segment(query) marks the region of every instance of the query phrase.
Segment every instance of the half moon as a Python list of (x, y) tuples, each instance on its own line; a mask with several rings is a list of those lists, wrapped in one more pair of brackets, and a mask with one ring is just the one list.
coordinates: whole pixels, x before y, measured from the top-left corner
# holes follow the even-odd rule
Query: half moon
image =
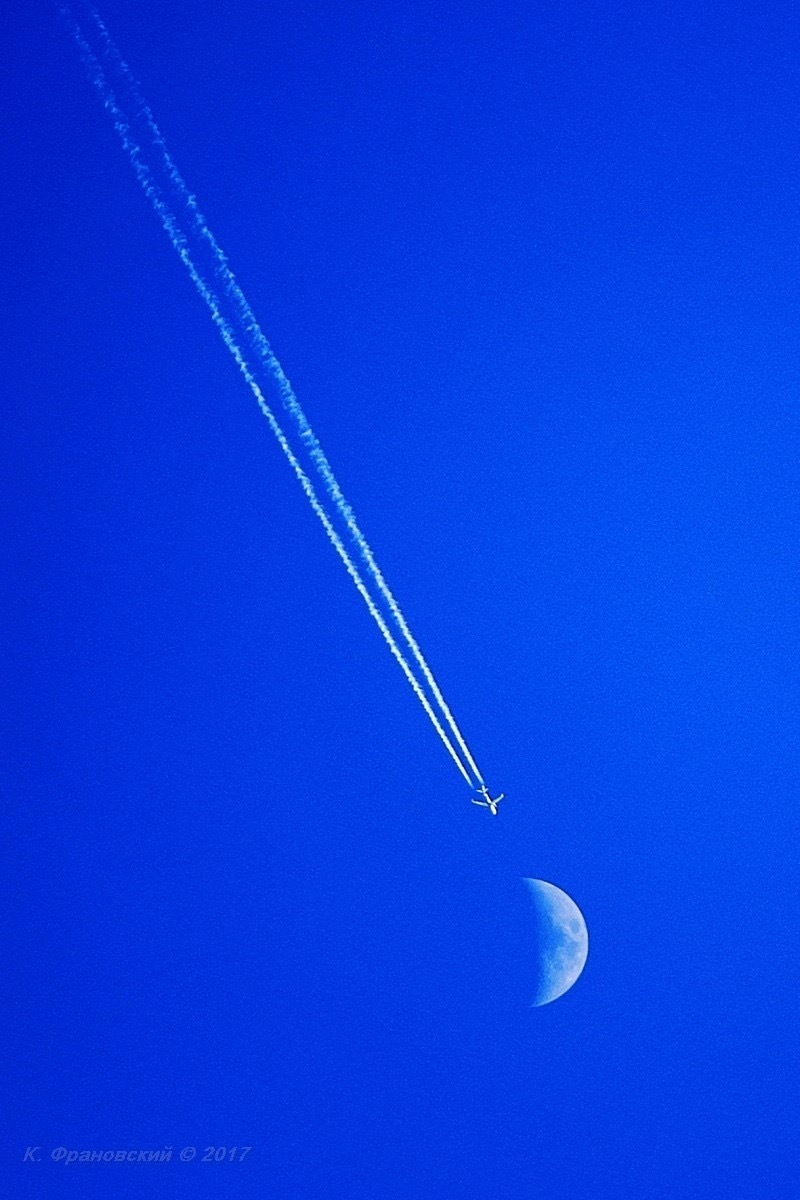
[(524, 880), (528, 886), (535, 905), (538, 925), (538, 970), (537, 991), (533, 1006), (539, 1006), (552, 1002), (570, 989), (583, 971), (588, 955), (588, 930), (581, 911), (567, 893), (554, 885), (539, 879), (528, 878)]

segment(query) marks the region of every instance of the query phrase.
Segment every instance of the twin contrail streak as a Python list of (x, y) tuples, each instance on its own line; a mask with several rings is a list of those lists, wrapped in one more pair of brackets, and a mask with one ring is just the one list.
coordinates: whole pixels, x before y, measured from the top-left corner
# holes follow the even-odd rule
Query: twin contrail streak
[[(457, 752), (429, 698), (404, 655), (275, 416), (244, 353), (219, 298), (198, 265), (189, 240), (165, 199), (101, 63), (68, 10), (62, 10), (104, 105), (110, 115), (139, 182), (197, 290), (207, 306), (224, 343), (244, 377), (314, 511), (433, 726), (468, 785), (484, 781), (434, 677), (384, 577), (291, 386), (267, 340), (222, 251), (170, 155), (162, 135), (126, 63), (122, 59), (99, 16), (93, 10), (90, 14), (101, 36), (104, 58), (110, 63), (135, 106), (136, 116), (143, 121), (151, 142), (159, 156), (161, 169), (190, 217), (195, 247), (201, 238), (210, 251), (212, 267), (234, 305), (241, 328), (277, 390), (320, 477), (329, 496), (352, 537), (372, 579), (413, 656), (465, 761)], [(465, 762), (474, 774), (471, 778)]]

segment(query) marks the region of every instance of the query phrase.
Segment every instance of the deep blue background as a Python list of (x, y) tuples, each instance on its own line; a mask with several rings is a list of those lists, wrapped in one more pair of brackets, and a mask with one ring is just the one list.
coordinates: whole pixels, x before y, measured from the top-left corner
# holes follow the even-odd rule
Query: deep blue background
[[(794, 4), (408, 4), (108, 2), (102, 10), (296, 389), (491, 785), (509, 794), (498, 822), (477, 811), (333, 554), (145, 200), (53, 10), (31, 4), (6, 30), (5, 112), (14, 143), (4, 165), (4, 446), (13, 470), (7, 491), (7, 810), (14, 848), (6, 902), (13, 1052), (8, 1196), (410, 1197), (787, 1197), (797, 1195), (798, 483), (800, 280), (800, 25)], [(530, 1009), (533, 967), (523, 874), (557, 882), (583, 907), (591, 934), (590, 963), (575, 989), (549, 1008)], [(253, 1145), (243, 1164), (22, 1165), (29, 1146), (102, 1149)]]

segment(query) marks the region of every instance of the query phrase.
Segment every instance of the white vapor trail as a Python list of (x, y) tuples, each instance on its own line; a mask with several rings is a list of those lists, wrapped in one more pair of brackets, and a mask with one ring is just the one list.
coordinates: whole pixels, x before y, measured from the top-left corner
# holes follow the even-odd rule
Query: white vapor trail
[[(309, 502), (404, 674), (436, 731), (467, 784), (473, 788), (473, 781), (373, 599), (317, 494), (312, 483), (292, 449), (237, 341), (232, 326), (223, 314), (219, 299), (202, 274), (190, 252), (188, 240), (154, 180), (153, 174), (132, 134), (131, 125), (119, 105), (101, 64), (69, 11), (62, 8), (62, 16), (69, 26), (90, 73), (92, 82), (112, 120), (138, 180), (199, 294), (206, 304), (225, 345), (253, 393), (261, 411), (289, 462)], [(282, 394), (291, 396), (303, 421), (307, 424), (289, 384), (260, 329), (255, 325), (272, 363), (270, 373), (279, 385)], [(202, 222), (204, 237), (212, 237), (194, 202), (169, 158), (171, 181), (190, 205), (192, 213)], [(247, 313), (250, 309), (228, 268), (223, 254), (212, 238), (212, 248), (218, 266), (228, 273)], [(149, 112), (142, 102), (142, 109), (151, 132), (163, 142)], [(99, 18), (93, 15), (109, 45), (113, 46)], [(125, 83), (133, 83), (128, 68), (119, 60), (126, 73)], [(483, 781), (467, 750), (467, 760)]]
[(290, 415), (330, 497), (353, 538), (365, 564), (421, 671), (442, 714), (476, 779), (483, 784), (484, 779), (460, 731), (431, 670), (409, 626), (376, 561), (370, 546), (359, 526), (352, 508), (344, 496), (321, 446), (313, 431), (297, 398), (228, 263), (227, 258), (215, 238), (169, 152), (164, 139), (130, 69), (122, 58), (100, 16), (92, 9), (91, 16), (101, 36), (105, 53), (124, 82), (147, 128), (154, 147), (158, 151), (165, 174), (190, 215), (197, 234), (205, 240), (211, 252), (214, 268), (238, 312), (239, 320), (254, 350), (277, 386), (283, 406)]

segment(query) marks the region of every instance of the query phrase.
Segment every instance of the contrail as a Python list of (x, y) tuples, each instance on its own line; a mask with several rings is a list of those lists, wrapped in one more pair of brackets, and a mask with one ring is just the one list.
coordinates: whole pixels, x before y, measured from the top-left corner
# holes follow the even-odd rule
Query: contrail
[(288, 380), (229, 265), (226, 256), (216, 240), (197, 203), (172, 158), (162, 134), (132, 72), (120, 54), (104, 23), (95, 10), (91, 9), (91, 16), (100, 34), (105, 54), (121, 77), (147, 128), (154, 146), (160, 154), (163, 168), (175, 191), (189, 213), (197, 233), (209, 245), (215, 270), (238, 311), (239, 320), (259, 358), (277, 386), (283, 406), (290, 415), (330, 497), (354, 540), (365, 564), (421, 671), (442, 714), (476, 779), (483, 784), (484, 779), (460, 731), (431, 670), (406, 620), (376, 561), (371, 548), (357, 522), (354, 511), (344, 496), (321, 446)]
[(296, 476), (310, 504), (363, 599), (369, 611), (439, 736), (468, 785), (472, 788), (473, 782), (431, 705), (427, 696), (413, 673), (318, 497), (313, 485), (293, 451), (246, 360), (229, 323), (223, 315), (217, 296), (198, 270), (189, 250), (187, 238), (164, 200), (139, 147), (132, 137), (130, 125), (121, 108), (101, 66), (71, 14), (62, 8), (62, 16), (69, 25), (105, 108), (109, 113), (138, 180), (199, 294), (206, 304), (225, 345), (251, 389), (259, 406)]

